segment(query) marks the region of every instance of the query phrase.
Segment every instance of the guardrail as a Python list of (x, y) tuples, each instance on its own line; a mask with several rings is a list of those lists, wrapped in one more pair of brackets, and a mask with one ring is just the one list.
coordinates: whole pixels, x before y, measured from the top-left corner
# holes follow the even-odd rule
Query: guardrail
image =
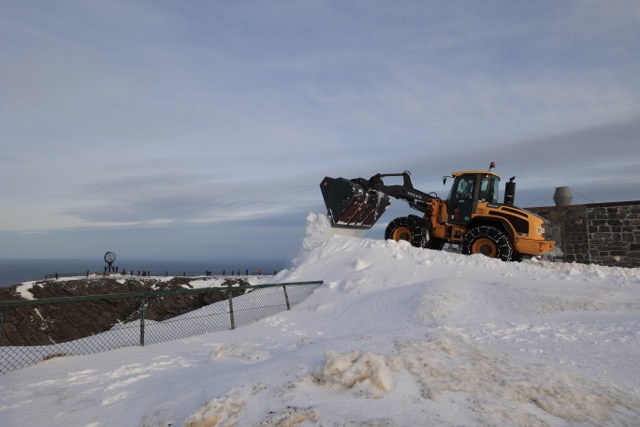
[(153, 271), (131, 270), (127, 270), (124, 272), (103, 272), (99, 271), (79, 272), (65, 272), (49, 273), (44, 275), (44, 279), (47, 280), (62, 278), (79, 277), (120, 277), (124, 278), (131, 277), (166, 277), (170, 276), (177, 277), (196, 277), (200, 276), (205, 277), (230, 277), (257, 276), (276, 275), (278, 271), (268, 272), (244, 270), (245, 271), (236, 270), (224, 271), (219, 273), (207, 272), (197, 271), (199, 272), (182, 270), (178, 271), (172, 271), (167, 270), (151, 272)]
[[(6, 373), (58, 356), (90, 354), (128, 346), (145, 345), (178, 339), (205, 333), (232, 329), (249, 324), (292, 307), (302, 301), (321, 285), (323, 281), (311, 281), (274, 284), (193, 289), (181, 289), (26, 300), (0, 301), (0, 373)], [(28, 336), (20, 332), (31, 326)]]

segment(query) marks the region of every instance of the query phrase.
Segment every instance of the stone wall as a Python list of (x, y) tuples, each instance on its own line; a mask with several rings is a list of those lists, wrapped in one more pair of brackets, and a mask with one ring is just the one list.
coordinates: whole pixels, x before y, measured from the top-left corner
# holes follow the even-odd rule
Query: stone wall
[(526, 208), (529, 210), (549, 220), (554, 228), (554, 237), (558, 244), (559, 249), (557, 257), (566, 262), (590, 263), (610, 266), (631, 267), (640, 267), (640, 201), (601, 203), (575, 205)]

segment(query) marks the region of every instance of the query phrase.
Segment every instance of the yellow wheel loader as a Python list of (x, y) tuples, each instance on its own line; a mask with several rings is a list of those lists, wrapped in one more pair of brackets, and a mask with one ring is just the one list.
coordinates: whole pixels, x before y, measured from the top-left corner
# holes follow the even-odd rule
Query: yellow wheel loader
[[(492, 163), (488, 171), (478, 170), (455, 172), (450, 177), (443, 177), (443, 184), (449, 178), (454, 179), (446, 201), (432, 193), (428, 194), (414, 188), (408, 171), (400, 173), (377, 174), (367, 180), (363, 178), (350, 179), (325, 177), (320, 186), (332, 227), (368, 230), (375, 224), (390, 204), (390, 198), (402, 199), (423, 216), (409, 215), (393, 219), (385, 229), (385, 239), (404, 240), (417, 247), (440, 250), (446, 243), (457, 244), (463, 254), (481, 254), (506, 261), (541, 255), (554, 250), (555, 243), (551, 238), (551, 225), (547, 220), (535, 214), (514, 206), (515, 192), (514, 176), (506, 184), (503, 204), (498, 202), (500, 177), (490, 170), (496, 165)], [(386, 185), (383, 179), (388, 177), (402, 177), (403, 184), (398, 185)]]

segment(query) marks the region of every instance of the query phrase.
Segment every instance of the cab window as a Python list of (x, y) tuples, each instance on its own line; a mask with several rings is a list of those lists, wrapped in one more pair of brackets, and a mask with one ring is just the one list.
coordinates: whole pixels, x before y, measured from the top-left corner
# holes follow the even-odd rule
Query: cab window
[(499, 180), (496, 176), (490, 175), (484, 175), (481, 181), (479, 195), (479, 201), (485, 201), (491, 203), (497, 203), (499, 194), (498, 195), (499, 187)]

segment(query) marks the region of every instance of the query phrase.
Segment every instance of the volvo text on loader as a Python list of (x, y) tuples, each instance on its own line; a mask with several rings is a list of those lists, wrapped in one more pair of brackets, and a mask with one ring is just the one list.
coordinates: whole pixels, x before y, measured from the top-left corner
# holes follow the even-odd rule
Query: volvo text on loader
[[(390, 197), (403, 200), (423, 215), (410, 215), (397, 218), (388, 223), (385, 233), (385, 239), (404, 240), (417, 247), (441, 250), (446, 243), (458, 244), (463, 254), (481, 254), (506, 261), (541, 255), (554, 250), (555, 243), (551, 238), (551, 225), (547, 220), (514, 205), (515, 191), (514, 176), (505, 186), (504, 203), (498, 203), (500, 177), (490, 170), (496, 165), (492, 163), (488, 171), (477, 170), (452, 173), (453, 183), (446, 200), (442, 200), (433, 193), (428, 194), (414, 188), (408, 171), (401, 173), (377, 174), (367, 180), (362, 178), (351, 179), (326, 177), (320, 184), (331, 226), (359, 229), (370, 229), (390, 205)], [(388, 177), (402, 177), (403, 183), (399, 185), (386, 185), (382, 179)]]

